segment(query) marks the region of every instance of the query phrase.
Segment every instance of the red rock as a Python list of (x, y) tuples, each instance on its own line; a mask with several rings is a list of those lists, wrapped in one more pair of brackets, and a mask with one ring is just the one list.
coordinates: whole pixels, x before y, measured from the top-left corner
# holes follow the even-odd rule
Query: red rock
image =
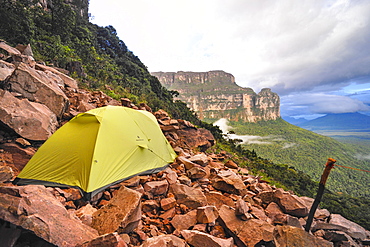
[(191, 167), (197, 166), (197, 164), (182, 156), (178, 156), (180, 157), (177, 157), (178, 162), (185, 165), (185, 167), (187, 170), (193, 168)]
[(234, 169), (238, 169), (239, 168), (237, 164), (233, 161), (232, 160), (228, 160), (224, 165), (229, 168)]
[(250, 209), (246, 202), (242, 199), (241, 199), (237, 200), (237, 201), (235, 205), (235, 213), (238, 217), (240, 215), (244, 215), (248, 214), (248, 213)]
[(285, 213), (295, 216), (300, 217), (304, 217), (308, 215), (309, 211), (309, 210), (305, 204), (299, 197), (295, 195), (291, 195), (290, 193), (286, 192), (281, 189), (277, 189), (274, 193), (275, 199), (277, 197), (280, 208), (282, 208)]
[(140, 230), (136, 230), (135, 233), (137, 233), (140, 239), (140, 240), (144, 241), (148, 239), (148, 235), (144, 232)]
[(208, 165), (208, 166), (216, 169), (220, 169), (224, 168), (224, 164), (220, 162), (218, 162), (210, 161)]
[(0, 60), (0, 81), (4, 81), (12, 74), (15, 69), (15, 65), (6, 62), (2, 60)]
[(268, 218), (265, 213), (263, 209), (259, 207), (253, 206), (251, 206), (251, 212), (250, 212), (254, 217), (255, 215), (255, 218), (265, 221), (267, 221), (267, 217)]
[(217, 209), (220, 209), (222, 205), (226, 205), (231, 207), (235, 207), (235, 202), (229, 197), (222, 195), (222, 193), (214, 191), (210, 191), (210, 192), (205, 193), (205, 195), (207, 199), (208, 205), (211, 205), (216, 206)]
[(182, 232), (181, 230), (181, 235), (185, 238), (186, 242), (195, 247), (206, 247), (204, 246), (211, 247), (232, 247), (234, 246), (234, 242), (232, 238), (227, 239), (223, 239), (215, 237), (209, 234), (204, 233), (199, 231), (189, 230), (183, 230)]
[(170, 222), (175, 229), (180, 230), (184, 230), (188, 229), (193, 226), (197, 223), (197, 210), (193, 210), (183, 215), (175, 215), (171, 221), (172, 222)]
[(197, 188), (190, 187), (186, 185), (180, 184), (174, 184), (170, 186), (170, 192), (174, 194), (176, 198), (178, 204), (183, 204), (192, 209), (196, 209), (198, 207), (205, 206), (207, 202), (207, 200), (201, 189)]
[(95, 239), (78, 246), (79, 247), (126, 247), (128, 246), (124, 240), (119, 236), (117, 232), (113, 232), (115, 233), (110, 233), (100, 236), (99, 237)]
[(104, 234), (111, 233), (116, 231), (120, 233), (126, 233), (131, 231), (137, 227), (141, 218), (141, 205), (140, 201), (141, 197), (141, 194), (131, 189), (127, 188), (123, 186), (118, 191), (116, 195), (109, 203), (98, 210), (93, 215), (92, 227), (97, 230), (98, 230), (99, 234)]
[(210, 177), (208, 178), (212, 181), (212, 186), (217, 189), (225, 192), (233, 194), (244, 195), (246, 192), (246, 187), (245, 185), (239, 176), (232, 171), (230, 170), (222, 170), (215, 173), (211, 173)]
[[(225, 230), (222, 226), (218, 225), (217, 226), (217, 221), (216, 224), (212, 229), (210, 233), (212, 235), (216, 237), (222, 238), (226, 238), (226, 235)], [(192, 229), (196, 230), (195, 228)]]
[(0, 116), (0, 120), (5, 124), (12, 129), (18, 134), (24, 138), (31, 140), (38, 140), (43, 141), (47, 139), (54, 133), (58, 125), (56, 115), (51, 111), (43, 104), (31, 102), (26, 99), (18, 99), (11, 95), (11, 93), (0, 89), (0, 109), (2, 113)]
[(218, 217), (218, 212), (215, 206), (205, 206), (203, 207), (198, 207), (197, 209), (197, 213), (196, 217), (197, 219), (197, 223), (210, 223), (215, 222), (215, 221)]
[(82, 196), (79, 190), (74, 188), (62, 188), (64, 189), (60, 189), (59, 193), (63, 195), (66, 199), (68, 201), (74, 201), (82, 199)]
[(187, 170), (187, 174), (190, 179), (198, 179), (203, 178), (207, 176), (207, 173), (201, 166), (197, 165), (199, 166), (195, 166), (190, 169)]
[(164, 120), (169, 119), (169, 116), (167, 112), (161, 109), (157, 111), (154, 113), (154, 114), (157, 119), (162, 119)]
[(274, 237), (273, 236), (274, 226), (271, 225), (261, 220), (255, 219), (251, 219), (247, 221), (243, 221), (237, 218), (233, 209), (223, 205), (219, 211), (219, 215), (220, 223), (225, 228), (231, 233), (237, 246), (254, 246), (260, 242), (269, 242), (273, 241)]
[(361, 226), (351, 221), (350, 221), (339, 214), (331, 214), (329, 223), (335, 225), (341, 226), (347, 229), (343, 232), (345, 232), (350, 236), (355, 239), (358, 239), (363, 240), (367, 238), (370, 238), (369, 233), (367, 233), (365, 229)]
[(66, 110), (68, 105), (69, 100), (62, 90), (59, 88), (58, 84), (63, 83), (63, 81), (58, 75), (35, 70), (21, 62), (13, 73), (9, 78), (7, 83), (11, 84), (12, 91), (22, 94), (22, 96), (32, 101), (36, 101), (40, 103), (45, 107), (49, 108), (58, 118), (61, 118), (63, 114)]
[(208, 156), (204, 153), (200, 153), (200, 154), (195, 155), (189, 158), (190, 161), (199, 165), (203, 166), (207, 166), (209, 162), (209, 160)]
[(186, 247), (188, 246), (185, 241), (173, 235), (162, 235), (147, 239), (141, 246), (142, 247)]
[(182, 184), (189, 186), (191, 186), (191, 179), (188, 177), (183, 175), (179, 177), (178, 176), (178, 181)]
[(2, 143), (4, 144), (0, 144), (0, 148), (4, 150), (9, 155), (11, 155), (12, 162), (11, 164), (7, 163), (6, 165), (9, 166), (14, 167), (13, 171), (17, 173), (16, 174), (23, 169), (35, 152), (35, 150), (30, 148), (22, 148), (17, 145), (18, 144), (12, 143)]
[(165, 198), (160, 201), (161, 207), (162, 209), (166, 211), (174, 207), (176, 204), (177, 203), (175, 198), (173, 197), (168, 197), (170, 198)]
[(15, 142), (23, 147), (31, 146), (30, 142), (29, 142), (23, 138), (17, 138), (15, 141)]
[(75, 246), (98, 237), (97, 231), (86, 225), (81, 223), (78, 219), (72, 218), (65, 208), (44, 186), (38, 185), (28, 185), (26, 186), (6, 186), (0, 187), (0, 214), (2, 219), (29, 231), (33, 232), (37, 236), (56, 246)]
[(36, 64), (35, 67), (35, 69), (43, 71), (48, 71), (53, 73), (54, 74), (58, 75), (63, 81), (65, 85), (71, 88), (77, 89), (78, 87), (78, 82), (72, 78), (67, 75), (63, 73), (62, 73), (56, 69), (54, 69), (54, 68), (39, 64)]
[(169, 185), (166, 179), (161, 181), (154, 181), (148, 182), (144, 184), (144, 190), (151, 195), (155, 196), (158, 195), (163, 195), (167, 193)]
[(176, 145), (182, 147), (186, 149), (190, 147), (194, 149), (198, 148), (203, 152), (215, 144), (215, 140), (212, 134), (209, 130), (204, 129), (200, 128), (188, 127), (187, 128), (178, 130), (176, 132), (179, 137), (180, 141), (177, 142)]
[(4, 166), (0, 165), (0, 183), (6, 182), (11, 180), (13, 178), (14, 174), (14, 173), (12, 168), (8, 166)]
[(203, 223), (205, 224), (197, 224), (193, 226), (192, 230), (200, 231), (203, 232), (207, 232), (207, 224)]
[(159, 204), (154, 200), (147, 200), (142, 203), (142, 211), (145, 212), (153, 212), (154, 210), (154, 214), (155, 214), (159, 207)]
[(277, 224), (286, 224), (287, 220), (287, 215), (283, 213), (279, 206), (276, 203), (272, 202), (266, 207), (265, 211), (268, 217), (271, 219), (272, 223)]
[(290, 226), (276, 226), (276, 228), (274, 231), (274, 236), (276, 243), (277, 246), (286, 247), (294, 246), (317, 247), (331, 247), (334, 245), (333, 244), (325, 240), (318, 238), (315, 237), (302, 229)]
[(177, 182), (178, 177), (177, 173), (170, 168), (166, 168), (165, 172), (164, 170), (165, 175), (166, 176), (164, 176), (169, 184), (173, 184)]
[(175, 216), (176, 212), (176, 209), (174, 208), (172, 208), (168, 210), (163, 213), (164, 214), (159, 215), (159, 217), (165, 220), (167, 220), (171, 219)]
[(91, 226), (92, 222), (92, 218), (93, 214), (94, 213), (98, 210), (90, 205), (92, 204), (88, 204), (78, 209), (75, 213), (78, 218), (85, 224), (89, 226)]

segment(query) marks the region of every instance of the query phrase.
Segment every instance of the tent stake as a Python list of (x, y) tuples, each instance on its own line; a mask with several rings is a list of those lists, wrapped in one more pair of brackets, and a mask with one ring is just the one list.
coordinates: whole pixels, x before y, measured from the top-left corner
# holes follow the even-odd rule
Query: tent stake
[(328, 177), (331, 170), (334, 166), (334, 164), (336, 161), (335, 159), (329, 158), (326, 163), (326, 166), (320, 180), (319, 187), (316, 197), (311, 207), (308, 217), (305, 227), (305, 231), (308, 232), (310, 230), (314, 215), (319, 204), (321, 200), (322, 196), (324, 192), (326, 182)]

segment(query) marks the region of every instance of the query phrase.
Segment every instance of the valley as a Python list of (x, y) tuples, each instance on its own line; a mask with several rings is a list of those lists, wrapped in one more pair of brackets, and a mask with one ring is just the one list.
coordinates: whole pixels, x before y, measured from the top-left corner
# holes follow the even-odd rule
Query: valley
[[(228, 125), (232, 128), (228, 130), (236, 134), (231, 137), (242, 140), (241, 145), (249, 150), (253, 150), (260, 156), (278, 164), (285, 164), (306, 173), (315, 181), (319, 181), (323, 170), (326, 159), (330, 157), (337, 160), (337, 164), (361, 169), (370, 170), (370, 161), (367, 156), (369, 149), (366, 145), (361, 145), (341, 142), (332, 138), (309, 131), (288, 123), (282, 119), (274, 121), (263, 121), (256, 123), (237, 122), (229, 121)], [(370, 185), (370, 173), (337, 167), (330, 175), (328, 182), (328, 188), (335, 192), (342, 193), (346, 193), (350, 195), (364, 197), (370, 195), (370, 191), (368, 189)]]

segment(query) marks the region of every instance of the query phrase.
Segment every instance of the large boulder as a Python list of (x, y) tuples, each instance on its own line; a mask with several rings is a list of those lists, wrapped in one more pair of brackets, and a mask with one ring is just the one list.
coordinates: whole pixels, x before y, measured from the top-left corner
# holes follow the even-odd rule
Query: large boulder
[(299, 217), (304, 217), (308, 215), (309, 211), (309, 209), (306, 204), (304, 200), (301, 199), (297, 196), (285, 191), (282, 189), (277, 189), (274, 194), (274, 195), (277, 200), (279, 206), (283, 209), (284, 213)]
[(178, 204), (183, 204), (192, 209), (195, 209), (199, 207), (204, 206), (207, 204), (207, 200), (201, 189), (197, 188), (190, 187), (186, 185), (182, 184), (172, 184), (170, 187), (170, 192), (174, 194), (176, 198)]
[(63, 87), (63, 80), (58, 75), (51, 73), (47, 73), (40, 71), (34, 69), (30, 67), (23, 63), (20, 63), (16, 70), (12, 74), (7, 81), (7, 87), (9, 91), (18, 93), (31, 101), (37, 102), (41, 103), (45, 105), (60, 119), (68, 107), (69, 102), (67, 97), (60, 88), (58, 84), (62, 84)]
[(329, 223), (331, 224), (340, 226), (345, 228), (347, 230), (344, 230), (345, 232), (353, 238), (363, 240), (369, 238), (370, 238), (370, 236), (366, 230), (364, 228), (357, 224), (351, 221), (350, 221), (339, 214), (331, 214)]
[(224, 239), (213, 236), (199, 231), (193, 230), (183, 230), (182, 232), (181, 230), (181, 235), (185, 238), (186, 242), (195, 247), (206, 247), (204, 246), (211, 247), (232, 247), (234, 246), (234, 242), (232, 238)]
[(63, 80), (64, 84), (65, 85), (72, 88), (77, 89), (78, 89), (78, 85), (77, 81), (63, 73), (54, 68), (39, 64), (36, 64), (35, 67), (37, 69), (45, 72), (49, 72), (58, 76)]
[(103, 246), (112, 247), (126, 247), (128, 246), (125, 241), (121, 238), (117, 232), (113, 232), (115, 233), (110, 233), (100, 236), (97, 238), (78, 246), (79, 247), (105, 247)]
[(2, 122), (21, 136), (26, 139), (42, 141), (48, 139), (55, 131), (58, 125), (56, 116), (49, 108), (44, 105), (37, 103), (28, 101), (27, 99), (19, 99), (13, 96), (10, 92), (6, 91), (0, 89), (0, 121)]
[(138, 226), (141, 219), (141, 201), (140, 201), (142, 194), (134, 190), (128, 188), (124, 186), (122, 186), (115, 195), (109, 203), (101, 208), (93, 214), (92, 227), (98, 230), (99, 234), (104, 234), (111, 233), (116, 231), (120, 233), (128, 233), (134, 230)]
[(235, 173), (231, 170), (222, 170), (218, 171), (214, 170), (215, 171), (211, 173), (210, 178), (213, 187), (224, 192), (241, 195), (245, 195), (246, 191), (246, 187), (240, 176)]
[(244, 221), (238, 218), (235, 213), (235, 210), (225, 205), (219, 210), (219, 218), (221, 225), (229, 231), (233, 237), (235, 242), (237, 246), (256, 246), (256, 244), (262, 244), (272, 242), (274, 239), (273, 234), (274, 230), (274, 226), (264, 221), (256, 219), (251, 219), (247, 221)]
[(294, 246), (315, 247), (333, 247), (334, 245), (330, 242), (316, 237), (308, 233), (302, 229), (300, 228), (289, 226), (276, 226), (274, 233), (275, 242), (277, 247), (290, 247)]
[(188, 246), (184, 240), (177, 237), (173, 235), (161, 235), (150, 238), (149, 238), (143, 242), (143, 244), (139, 247), (188, 247)]
[(24, 229), (32, 232), (37, 236), (52, 244), (59, 246), (75, 246), (98, 237), (97, 231), (71, 216), (62, 204), (53, 196), (51, 192), (41, 185), (29, 185), (27, 186), (4, 186), (0, 187), (0, 218), (5, 221), (9, 222)]

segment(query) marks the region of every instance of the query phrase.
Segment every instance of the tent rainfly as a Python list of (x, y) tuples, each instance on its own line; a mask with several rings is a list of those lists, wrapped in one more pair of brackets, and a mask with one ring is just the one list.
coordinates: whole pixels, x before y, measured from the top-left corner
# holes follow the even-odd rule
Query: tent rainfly
[(99, 192), (112, 185), (118, 183), (136, 175), (142, 175), (156, 173), (166, 168), (168, 164), (173, 162), (176, 157), (175, 153), (162, 132), (154, 115), (149, 112), (120, 106), (107, 106), (80, 113), (56, 131), (39, 149), (30, 160), (15, 180), (17, 185), (36, 184), (42, 184), (48, 186), (71, 187), (79, 188), (86, 199), (90, 199)]

